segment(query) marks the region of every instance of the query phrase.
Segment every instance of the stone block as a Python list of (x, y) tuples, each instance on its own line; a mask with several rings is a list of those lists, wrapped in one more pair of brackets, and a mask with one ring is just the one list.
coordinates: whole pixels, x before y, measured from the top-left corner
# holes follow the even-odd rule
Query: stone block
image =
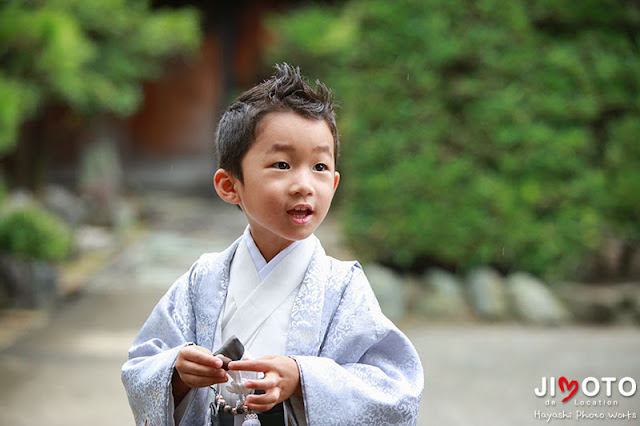
[(393, 321), (398, 321), (404, 318), (407, 314), (407, 305), (405, 299), (405, 290), (403, 281), (400, 276), (390, 269), (377, 264), (368, 264), (364, 269), (367, 277), (385, 315)]
[(527, 273), (518, 272), (511, 275), (507, 278), (507, 291), (513, 312), (516, 317), (525, 323), (529, 324), (544, 325), (555, 325), (565, 323), (570, 320), (570, 316), (569, 312), (566, 308), (550, 290), (548, 287), (535, 277)]
[(507, 318), (509, 314), (507, 304), (504, 280), (500, 274), (494, 270), (488, 267), (483, 267), (472, 270), (468, 276), (468, 291), (469, 301), (474, 312), (479, 318), (487, 320), (503, 320)]

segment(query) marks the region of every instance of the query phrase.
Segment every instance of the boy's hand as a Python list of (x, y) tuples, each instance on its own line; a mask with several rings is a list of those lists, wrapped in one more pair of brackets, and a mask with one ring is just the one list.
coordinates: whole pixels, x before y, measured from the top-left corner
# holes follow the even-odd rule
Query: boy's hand
[[(222, 369), (223, 362), (220, 358), (215, 356), (206, 348), (195, 345), (185, 346), (179, 353), (175, 365), (176, 370), (182, 383), (190, 388), (198, 388), (228, 381), (228, 377), (226, 371)], [(176, 380), (176, 375), (174, 372), (174, 383)]]
[(288, 399), (293, 395), (302, 395), (299, 372), (297, 364), (295, 360), (288, 357), (276, 355), (270, 355), (265, 357), (253, 360), (234, 361), (229, 364), (229, 370), (237, 370), (263, 372), (265, 377), (259, 380), (249, 380), (245, 382), (245, 386), (250, 389), (259, 390), (264, 390), (265, 394), (247, 396), (246, 403), (249, 409), (256, 411), (267, 411), (277, 404)]

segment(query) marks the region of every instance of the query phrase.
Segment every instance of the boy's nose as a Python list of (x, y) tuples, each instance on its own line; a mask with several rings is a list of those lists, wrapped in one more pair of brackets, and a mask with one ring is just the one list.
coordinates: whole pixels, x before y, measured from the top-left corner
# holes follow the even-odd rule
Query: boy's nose
[(301, 195), (305, 196), (313, 194), (313, 187), (310, 178), (303, 173), (299, 173), (293, 176), (292, 182), (290, 188), (290, 193), (293, 195)]

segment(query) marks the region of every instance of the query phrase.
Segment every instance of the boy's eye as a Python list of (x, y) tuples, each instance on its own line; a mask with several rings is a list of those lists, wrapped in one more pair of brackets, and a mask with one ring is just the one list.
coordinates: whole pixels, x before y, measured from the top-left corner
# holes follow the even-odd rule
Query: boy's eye
[(325, 164), (321, 163), (314, 165), (314, 170), (317, 171), (326, 171), (328, 170), (328, 166)]
[(288, 163), (281, 161), (273, 164), (272, 167), (283, 170), (288, 169), (289, 167)]

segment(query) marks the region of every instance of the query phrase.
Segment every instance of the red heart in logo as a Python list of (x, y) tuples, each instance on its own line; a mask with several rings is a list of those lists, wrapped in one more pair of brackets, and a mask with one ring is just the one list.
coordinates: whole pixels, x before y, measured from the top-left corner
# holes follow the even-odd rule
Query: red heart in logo
[(560, 388), (562, 392), (565, 392), (565, 387), (566, 385), (566, 390), (569, 391), (571, 387), (572, 389), (568, 396), (563, 399), (562, 402), (566, 402), (567, 401), (577, 392), (578, 388), (578, 383), (576, 380), (572, 380), (570, 383), (567, 378), (563, 376), (564, 377), (560, 377), (558, 383)]

